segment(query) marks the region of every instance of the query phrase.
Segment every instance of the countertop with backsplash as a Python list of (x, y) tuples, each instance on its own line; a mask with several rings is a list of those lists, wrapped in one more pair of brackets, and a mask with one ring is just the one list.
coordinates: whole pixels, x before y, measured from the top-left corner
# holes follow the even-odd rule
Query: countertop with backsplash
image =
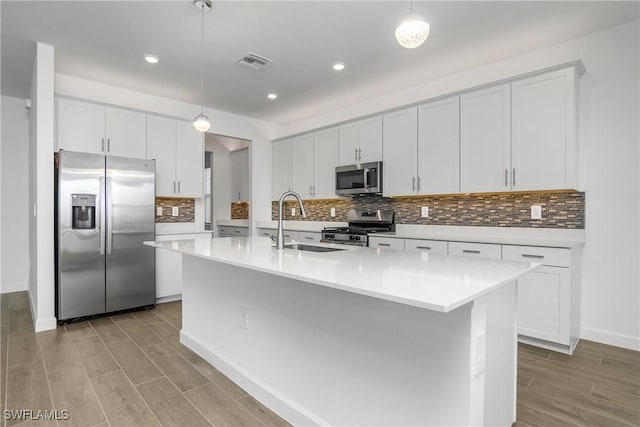
[(439, 226), (403, 224), (396, 224), (396, 232), (386, 233), (375, 233), (370, 236), (412, 239), (419, 239), (487, 243), (569, 248), (584, 244), (584, 229), (554, 229), (503, 227), (444, 226)]

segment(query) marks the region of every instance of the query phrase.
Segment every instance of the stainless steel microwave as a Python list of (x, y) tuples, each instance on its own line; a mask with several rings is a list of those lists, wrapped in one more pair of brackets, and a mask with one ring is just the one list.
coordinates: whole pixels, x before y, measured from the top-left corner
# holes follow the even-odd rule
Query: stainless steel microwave
[(375, 194), (382, 194), (382, 170), (382, 162), (372, 162), (366, 163), (336, 167), (336, 195), (342, 195)]

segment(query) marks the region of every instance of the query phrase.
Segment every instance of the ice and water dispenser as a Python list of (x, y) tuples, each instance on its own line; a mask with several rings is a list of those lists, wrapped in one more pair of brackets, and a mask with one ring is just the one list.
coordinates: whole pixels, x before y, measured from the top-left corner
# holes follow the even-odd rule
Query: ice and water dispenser
[(72, 229), (78, 229), (83, 230), (96, 228), (96, 195), (92, 194), (71, 194), (72, 212)]

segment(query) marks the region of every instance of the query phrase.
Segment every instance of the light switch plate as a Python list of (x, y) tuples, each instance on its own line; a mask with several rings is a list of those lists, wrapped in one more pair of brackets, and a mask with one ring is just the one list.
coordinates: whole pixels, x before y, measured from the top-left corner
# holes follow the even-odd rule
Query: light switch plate
[(296, 214), (296, 210), (295, 208), (291, 208), (291, 216), (295, 216)]
[(531, 219), (541, 220), (542, 218), (542, 209), (540, 205), (532, 205), (531, 208)]
[(425, 218), (428, 217), (429, 217), (429, 208), (427, 206), (423, 206), (422, 208), (421, 206), (421, 217)]
[(157, 216), (161, 216), (163, 215), (163, 211), (162, 207), (157, 207), (156, 210), (156, 214)]
[(331, 217), (335, 217), (336, 215), (336, 210), (333, 206), (330, 210), (330, 215)]
[(172, 216), (176, 217), (179, 216), (179, 208), (177, 207), (173, 207), (171, 208), (172, 210)]

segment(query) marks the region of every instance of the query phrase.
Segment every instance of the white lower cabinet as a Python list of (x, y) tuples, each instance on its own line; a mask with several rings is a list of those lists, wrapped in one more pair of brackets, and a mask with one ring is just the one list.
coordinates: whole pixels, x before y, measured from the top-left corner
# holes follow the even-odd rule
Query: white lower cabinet
[(316, 243), (320, 242), (321, 238), (321, 233), (317, 232), (298, 232), (298, 240), (303, 243)]
[(502, 258), (502, 245), (496, 244), (462, 242), (461, 242), (449, 242), (448, 249), (448, 255), (465, 256), (473, 256), (481, 258), (500, 259)]
[(571, 253), (570, 249), (503, 245), (503, 260), (538, 262), (544, 266), (518, 280), (518, 335), (559, 344), (565, 346), (572, 352), (572, 330), (571, 326), (572, 310), (576, 311), (578, 302), (572, 302), (571, 285)]
[(448, 250), (446, 241), (429, 240), (419, 239), (405, 239), (404, 244), (405, 251), (425, 252), (437, 254), (442, 255), (447, 255)]
[[(155, 263), (156, 281), (156, 299), (168, 300), (181, 299), (182, 289), (182, 254), (162, 249), (156, 249), (156, 259)], [(211, 238), (210, 233), (199, 233), (197, 234), (183, 234), (161, 235), (156, 235), (156, 241), (160, 241), (201, 238)]]
[(216, 237), (234, 237), (238, 236), (241, 237), (248, 236), (249, 232), (248, 227), (226, 226), (217, 226), (218, 233)]
[(379, 237), (369, 236), (369, 247), (378, 248), (382, 248), (400, 250), (405, 250), (405, 240), (400, 238)]

